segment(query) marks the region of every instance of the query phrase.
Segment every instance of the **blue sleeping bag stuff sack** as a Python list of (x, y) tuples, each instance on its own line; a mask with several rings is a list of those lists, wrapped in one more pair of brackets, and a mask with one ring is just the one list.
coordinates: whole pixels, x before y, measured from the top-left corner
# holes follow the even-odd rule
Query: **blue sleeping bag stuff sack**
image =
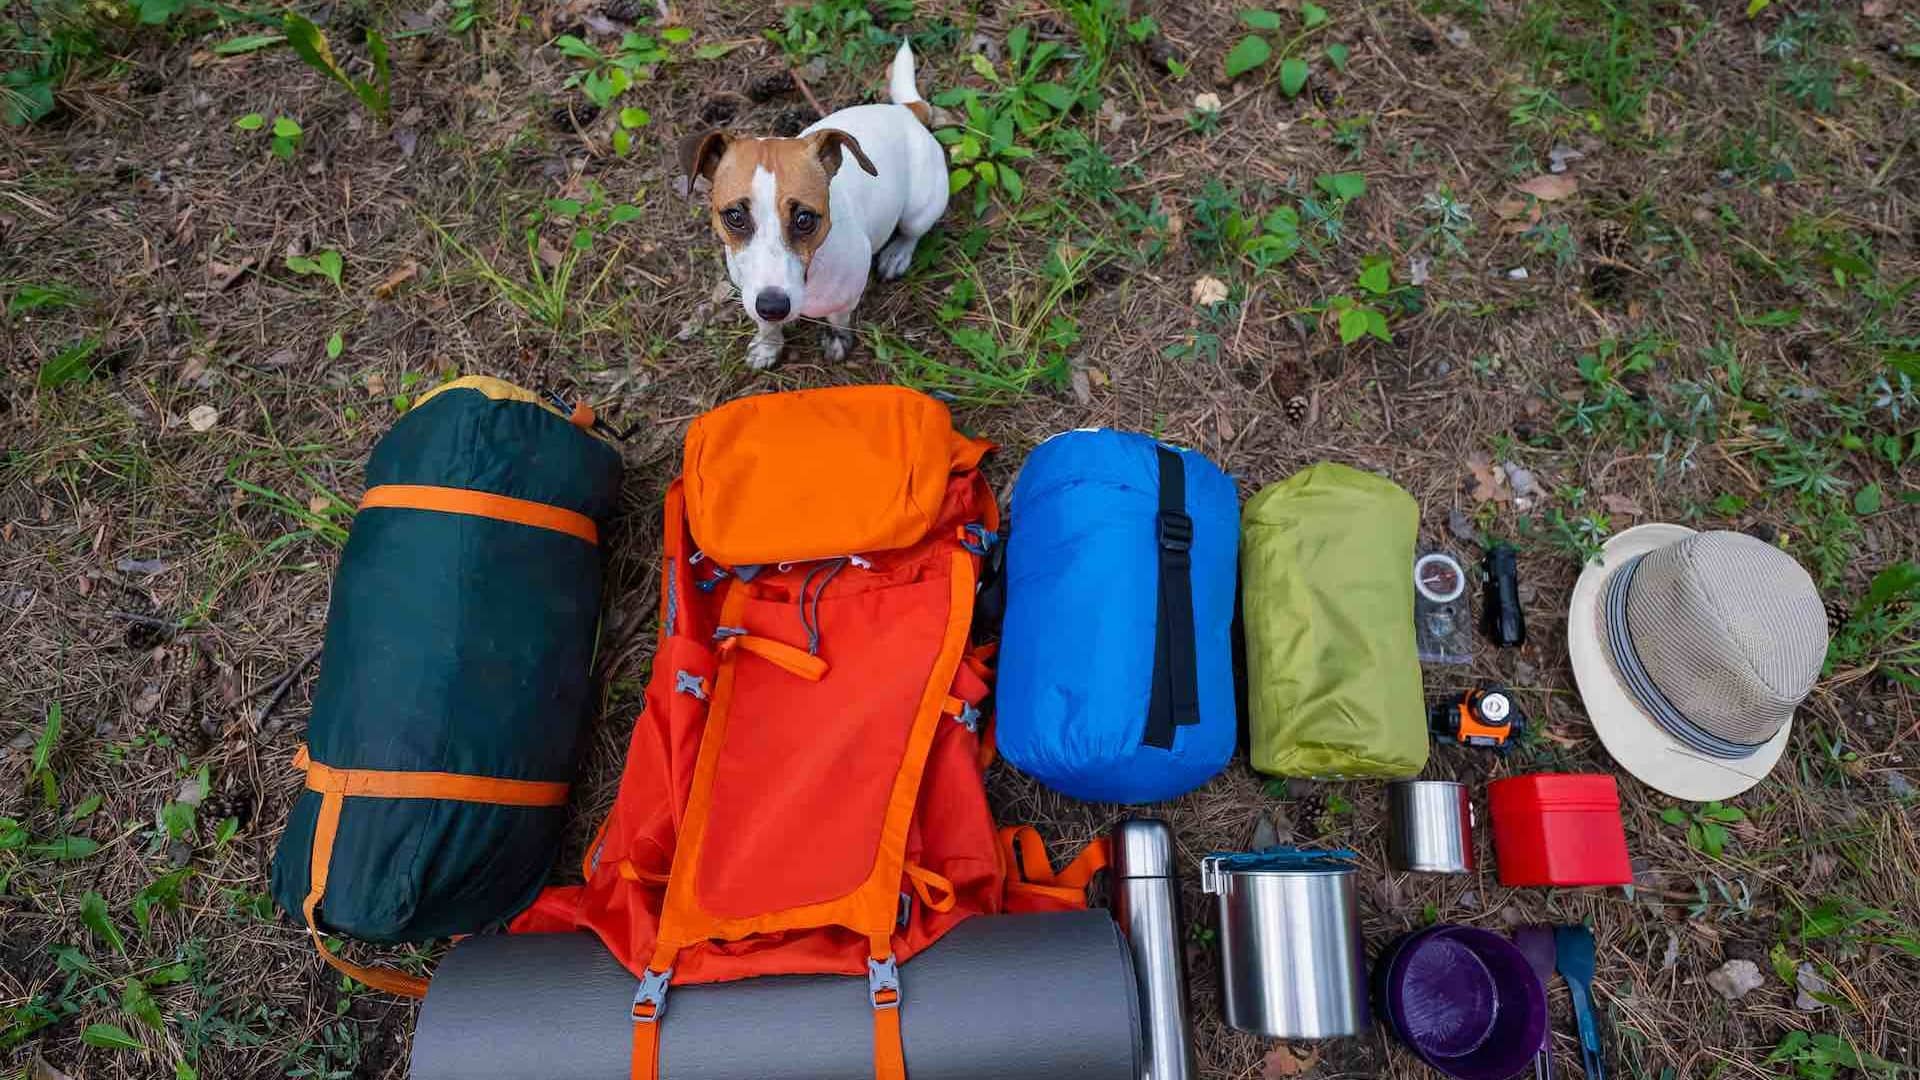
[(1197, 788), (1221, 770), (1233, 754), (1237, 737), (1231, 644), (1237, 573), (1239, 519), (1237, 494), (1231, 480), (1202, 455), (1134, 434), (1101, 429), (1068, 431), (1036, 447), (1022, 468), (1013, 490), (1005, 572), (1006, 599), (995, 700), (998, 750), (1014, 765), (1062, 794), (1085, 800), (1132, 803), (1162, 801)]

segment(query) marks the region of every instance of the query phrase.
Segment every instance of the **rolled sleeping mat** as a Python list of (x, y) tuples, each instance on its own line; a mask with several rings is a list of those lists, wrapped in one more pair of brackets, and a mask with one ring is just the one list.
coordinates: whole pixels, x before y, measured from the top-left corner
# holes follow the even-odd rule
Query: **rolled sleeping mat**
[[(1130, 953), (1115, 923), (1103, 910), (1065, 913), (977, 916), (901, 967), (904, 1060), (911, 1080), (1056, 1080), (1138, 1080), (1141, 1067), (1139, 1001)], [(634, 979), (591, 934), (477, 936), (456, 947), (441, 964), (419, 1015), (409, 1075), (414, 1080), (629, 1080)], [(871, 1080), (874, 1064), (872, 1007), (865, 978), (837, 976), (770, 976), (729, 983), (672, 987), (661, 1034), (661, 1078), (675, 1080)]]

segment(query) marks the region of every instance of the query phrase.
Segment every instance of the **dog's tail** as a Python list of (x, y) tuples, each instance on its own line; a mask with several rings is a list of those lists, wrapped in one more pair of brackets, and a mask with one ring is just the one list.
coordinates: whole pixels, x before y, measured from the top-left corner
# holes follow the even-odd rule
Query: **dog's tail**
[(929, 106), (922, 98), (916, 86), (914, 57), (908, 41), (904, 37), (889, 68), (889, 97), (893, 103), (906, 107), (925, 125), (931, 126), (931, 115)]

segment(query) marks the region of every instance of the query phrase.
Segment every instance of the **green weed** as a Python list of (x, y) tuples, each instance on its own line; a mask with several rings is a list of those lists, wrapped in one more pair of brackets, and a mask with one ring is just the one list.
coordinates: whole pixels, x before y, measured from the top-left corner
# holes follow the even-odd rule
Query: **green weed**
[(384, 35), (376, 29), (367, 28), (365, 38), (373, 78), (364, 80), (349, 75), (337, 61), (324, 34), (315, 23), (300, 14), (289, 12), (283, 22), (285, 38), (297, 56), (312, 68), (346, 88), (362, 106), (383, 121), (388, 120), (391, 109), (391, 75), (388, 44)]
[[(1299, 6), (1299, 28), (1276, 48), (1273, 42), (1280, 39), (1264, 36), (1280, 32), (1285, 22), (1281, 15), (1264, 9), (1246, 9), (1239, 13), (1240, 20), (1252, 32), (1245, 35), (1232, 47), (1223, 59), (1223, 69), (1227, 78), (1234, 79), (1267, 65), (1276, 57), (1280, 60), (1275, 73), (1282, 93), (1289, 98), (1298, 96), (1305, 86), (1312, 71), (1308, 59), (1295, 53), (1307, 39), (1331, 25), (1331, 17), (1325, 8), (1306, 0)], [(1339, 63), (1343, 66), (1345, 61), (1343, 52)]]
[(583, 65), (568, 77), (562, 86), (577, 87), (588, 100), (601, 109), (609, 108), (623, 94), (638, 82), (651, 79), (656, 66), (665, 62), (672, 56), (661, 43), (652, 37), (630, 30), (611, 54), (603, 54), (598, 48), (575, 36), (562, 34), (553, 43), (563, 54)]
[[(1551, 545), (1574, 558), (1583, 566), (1598, 559), (1611, 532), (1612, 522), (1609, 515), (1586, 506), (1587, 492), (1584, 488), (1566, 487), (1555, 492), (1557, 501), (1563, 505), (1553, 505), (1547, 513), (1546, 539)], [(1522, 519), (1523, 532), (1532, 533), (1536, 530), (1531, 519)]]
[(1465, 258), (1468, 254), (1464, 239), (1475, 231), (1470, 207), (1454, 199), (1452, 190), (1445, 185), (1426, 194), (1419, 209), (1429, 219), (1421, 234), (1419, 243), (1444, 255)]
[(1766, 1064), (1788, 1065), (1792, 1068), (1791, 1076), (1803, 1080), (1835, 1080), (1843, 1070), (1855, 1070), (1867, 1076), (1892, 1077), (1902, 1071), (1900, 1066), (1871, 1054), (1857, 1050), (1851, 1043), (1837, 1035), (1794, 1030), (1787, 1034), (1765, 1060)]
[(912, 0), (817, 0), (810, 4), (794, 4), (783, 7), (780, 27), (766, 31), (768, 38), (781, 47), (790, 60), (803, 62), (817, 56), (834, 54), (848, 67), (860, 67), (884, 55), (888, 49), (897, 46), (898, 36), (889, 28), (914, 17)]
[(1592, 351), (1582, 354), (1575, 363), (1581, 380), (1579, 397), (1563, 401), (1555, 429), (1562, 435), (1575, 434), (1587, 440), (1603, 433), (1615, 434), (1633, 447), (1644, 444), (1652, 428), (1653, 414), (1642, 394), (1629, 387), (1625, 380), (1631, 376), (1643, 376), (1650, 372), (1665, 346), (1661, 340), (1649, 334), (1624, 342), (1611, 338), (1600, 341)]
[(1712, 800), (1699, 809), (1672, 807), (1662, 809), (1660, 817), (1667, 825), (1684, 828), (1689, 846), (1712, 858), (1719, 859), (1731, 838), (1727, 824), (1745, 821), (1747, 816), (1743, 810)]
[(1839, 668), (1867, 671), (1877, 670), (1908, 687), (1920, 689), (1920, 564), (1905, 559), (1881, 570), (1831, 639), (1826, 664), (1828, 674)]

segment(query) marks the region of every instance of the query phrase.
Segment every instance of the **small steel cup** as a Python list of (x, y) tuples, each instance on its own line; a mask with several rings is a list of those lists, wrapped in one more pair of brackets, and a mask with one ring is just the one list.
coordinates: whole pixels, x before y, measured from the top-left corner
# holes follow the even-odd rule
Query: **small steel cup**
[(1465, 784), (1449, 781), (1414, 780), (1391, 783), (1388, 788), (1390, 830), (1388, 851), (1390, 864), (1398, 871), (1457, 874), (1471, 873), (1475, 867), (1472, 805)]

